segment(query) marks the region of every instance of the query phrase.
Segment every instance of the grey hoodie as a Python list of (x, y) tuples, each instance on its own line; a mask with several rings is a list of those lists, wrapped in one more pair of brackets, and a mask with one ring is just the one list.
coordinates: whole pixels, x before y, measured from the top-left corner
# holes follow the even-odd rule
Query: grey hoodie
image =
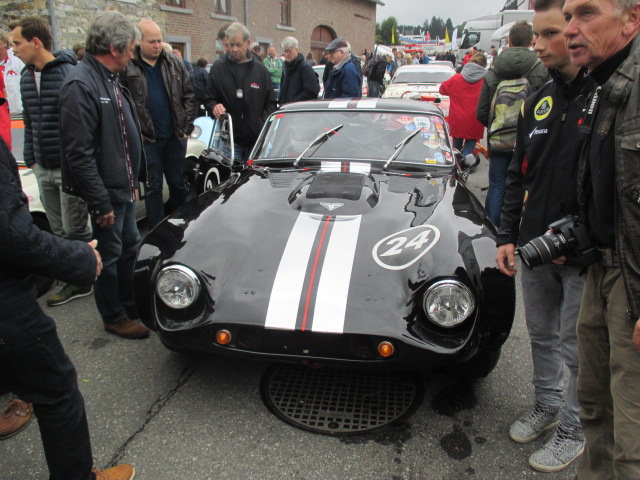
[(476, 83), (484, 78), (487, 72), (485, 68), (475, 63), (468, 62), (462, 69), (461, 74), (465, 81), (469, 83)]

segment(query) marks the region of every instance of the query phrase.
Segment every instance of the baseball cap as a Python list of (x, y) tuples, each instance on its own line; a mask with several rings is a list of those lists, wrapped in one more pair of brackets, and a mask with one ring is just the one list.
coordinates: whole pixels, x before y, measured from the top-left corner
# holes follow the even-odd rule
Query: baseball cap
[(338, 49), (342, 48), (346, 48), (348, 46), (347, 41), (341, 38), (336, 38), (326, 47), (325, 52), (332, 52)]

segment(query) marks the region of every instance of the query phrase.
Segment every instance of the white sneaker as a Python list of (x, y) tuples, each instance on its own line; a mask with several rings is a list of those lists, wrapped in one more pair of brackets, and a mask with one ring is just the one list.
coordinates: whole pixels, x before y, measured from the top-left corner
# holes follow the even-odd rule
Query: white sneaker
[(531, 455), (528, 461), (533, 469), (543, 472), (554, 472), (559, 471), (567, 467), (583, 453), (585, 444), (585, 439), (584, 434), (581, 428), (576, 426), (572, 427), (559, 425), (554, 435), (542, 448)]
[(533, 410), (527, 414), (521, 417), (512, 424), (510, 428), (509, 434), (512, 440), (519, 443), (528, 443), (540, 436), (543, 432), (556, 426), (559, 422), (559, 413), (560, 407), (554, 407), (546, 405), (540, 403), (536, 403)]

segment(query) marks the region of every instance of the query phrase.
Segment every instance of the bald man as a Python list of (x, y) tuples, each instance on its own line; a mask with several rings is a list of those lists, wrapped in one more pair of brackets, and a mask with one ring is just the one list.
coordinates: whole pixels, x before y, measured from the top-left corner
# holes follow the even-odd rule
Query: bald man
[(180, 206), (187, 199), (187, 190), (183, 175), (183, 167), (188, 136), (194, 128), (193, 123), (197, 109), (193, 88), (188, 72), (181, 59), (172, 53), (163, 51), (163, 37), (159, 26), (151, 19), (143, 19), (137, 24), (141, 34), (140, 44), (136, 47), (133, 60), (127, 66), (123, 74), (123, 83), (130, 91), (135, 103), (143, 137), (143, 143), (146, 160), (147, 188), (145, 199), (149, 227), (154, 228), (165, 216), (162, 194), (164, 176), (169, 187), (169, 210), (171, 211)]

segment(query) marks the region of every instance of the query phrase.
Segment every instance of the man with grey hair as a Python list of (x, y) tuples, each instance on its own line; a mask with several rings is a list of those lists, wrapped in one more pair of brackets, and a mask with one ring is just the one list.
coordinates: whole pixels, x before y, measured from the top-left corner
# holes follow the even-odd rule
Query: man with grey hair
[(333, 66), (325, 84), (324, 95), (324, 99), (343, 98), (356, 98), (361, 96), (361, 89), (362, 81), (354, 64), (351, 60), (351, 50), (349, 44), (343, 39), (337, 38), (327, 46), (326, 51), (329, 56), (329, 60)]
[(281, 48), (284, 53), (285, 61), (279, 99), (279, 104), (282, 105), (293, 102), (300, 101), (317, 99), (319, 92), (319, 82), (318, 77), (309, 63), (305, 61), (304, 56), (299, 52), (297, 39), (293, 37), (285, 37), (281, 43)]
[(225, 33), (229, 47), (229, 52), (211, 67), (206, 89), (205, 100), (206, 109), (212, 113), (217, 120), (227, 113), (233, 118), (234, 148), (234, 158), (243, 162), (246, 161), (263, 125), (267, 118), (277, 107), (270, 75), (263, 63), (255, 59), (250, 52), (250, 33), (244, 25), (236, 22), (228, 27)]
[(133, 319), (137, 317), (133, 295), (133, 269), (140, 238), (135, 216), (135, 205), (138, 195), (138, 177), (143, 155), (141, 136), (135, 105), (128, 91), (121, 87), (118, 74), (122, 72), (132, 58), (140, 34), (135, 25), (119, 12), (106, 12), (98, 15), (88, 29), (85, 57), (75, 70), (69, 74), (61, 88), (60, 101), (60, 118), (63, 153), (63, 187), (67, 193), (82, 197), (87, 204), (92, 218), (94, 238), (98, 240), (98, 250), (103, 259), (104, 269), (94, 288), (96, 304), (106, 331), (125, 338), (135, 339), (148, 337), (148, 329)]
[(639, 128), (640, 90), (640, 3), (636, 0), (566, 0), (563, 11), (567, 23), (564, 32), (572, 63), (578, 67), (585, 67), (599, 88), (583, 105), (588, 106), (578, 131), (584, 140), (578, 171), (578, 197), (582, 221), (588, 230), (591, 241), (603, 258), (588, 266), (577, 326), (579, 365), (577, 387), (581, 422), (586, 438), (586, 447), (576, 475), (581, 480), (616, 480), (640, 478), (640, 239), (638, 232), (640, 224), (640, 138)]

